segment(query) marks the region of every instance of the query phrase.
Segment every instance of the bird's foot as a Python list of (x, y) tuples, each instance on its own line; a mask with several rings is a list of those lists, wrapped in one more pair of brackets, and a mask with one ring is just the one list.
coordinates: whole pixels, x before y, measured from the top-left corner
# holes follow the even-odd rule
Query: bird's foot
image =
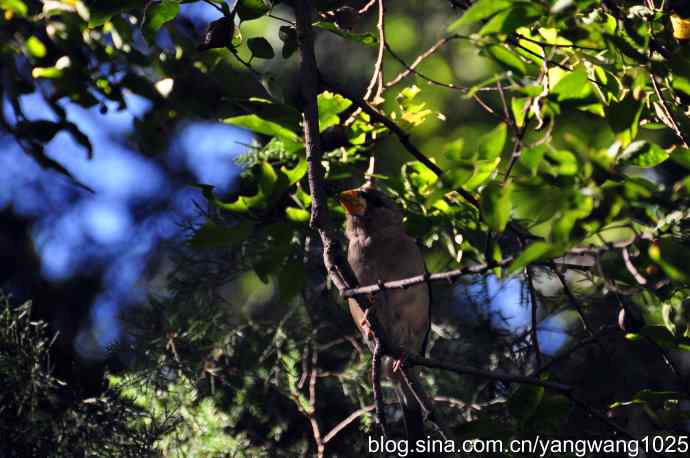
[(364, 332), (366, 339), (370, 341), (374, 339), (374, 333), (372, 329), (371, 324), (368, 317), (371, 308), (367, 308), (364, 313), (360, 321), (360, 326)]
[(360, 321), (360, 326), (364, 328), (371, 328), (371, 324), (370, 324), (368, 316), (371, 310), (371, 308), (367, 308), (364, 312), (362, 317)]
[(404, 351), (400, 356), (400, 358), (394, 361), (393, 364), (392, 368), (392, 372), (395, 373), (399, 370), (406, 364), (408, 357), (408, 356)]

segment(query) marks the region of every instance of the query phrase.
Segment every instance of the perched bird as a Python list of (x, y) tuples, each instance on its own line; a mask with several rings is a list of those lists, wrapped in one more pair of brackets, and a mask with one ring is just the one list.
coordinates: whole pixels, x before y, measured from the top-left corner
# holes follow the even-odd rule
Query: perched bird
[[(397, 280), (420, 275), (426, 272), (424, 260), (416, 241), (404, 232), (402, 212), (389, 197), (369, 181), (362, 187), (342, 192), (339, 198), (346, 211), (346, 235), (349, 241), (347, 260), (358, 282), (361, 286)], [(372, 311), (381, 330), (384, 343), (414, 355), (423, 355), (430, 326), (430, 291), (428, 285), (423, 283), (406, 289), (393, 289), (380, 291), (369, 297), (360, 299), (369, 302), (369, 308), (366, 314), (355, 300), (349, 299), (350, 312), (356, 324), (370, 345), (367, 315)], [(392, 380), (403, 409), (409, 441), (424, 437), (424, 419), (430, 412), (430, 402), (422, 390), (415, 369), (405, 371), (420, 399), (419, 401), (404, 381), (398, 367), (401, 361), (394, 361), (389, 357), (384, 357), (382, 364), (383, 372)]]

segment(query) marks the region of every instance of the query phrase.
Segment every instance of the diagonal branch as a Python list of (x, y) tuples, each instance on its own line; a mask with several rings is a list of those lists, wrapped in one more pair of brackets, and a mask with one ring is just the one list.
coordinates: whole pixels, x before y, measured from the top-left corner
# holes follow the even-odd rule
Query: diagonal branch
[[(390, 131), (397, 136), (400, 142), (409, 153), (433, 172), (440, 177), (443, 175), (443, 170), (433, 162), (412, 143), (410, 139), (410, 135), (392, 120), (378, 111), (361, 98), (349, 93), (343, 89), (329, 82), (321, 81), (333, 91), (352, 101), (355, 106), (370, 116), (373, 121), (381, 123)], [(461, 188), (456, 190), (464, 199), (471, 203), (474, 207), (479, 208), (479, 202), (471, 193)]]
[(323, 443), (326, 444), (331, 440), (341, 431), (348, 426), (355, 420), (365, 414), (374, 410), (375, 406), (373, 405), (369, 405), (359, 409), (355, 411), (331, 429), (323, 438)]

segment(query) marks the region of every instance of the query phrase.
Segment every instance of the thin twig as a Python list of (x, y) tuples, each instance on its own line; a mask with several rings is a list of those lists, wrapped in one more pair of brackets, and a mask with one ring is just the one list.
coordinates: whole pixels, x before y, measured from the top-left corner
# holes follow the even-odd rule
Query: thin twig
[(331, 429), (323, 438), (323, 443), (326, 444), (332, 439), (341, 431), (348, 426), (355, 420), (363, 415), (372, 411), (376, 408), (373, 404), (361, 408), (355, 411), (348, 416)]
[(567, 283), (565, 278), (563, 274), (559, 269), (552, 265), (551, 270), (555, 273), (559, 280), (563, 288), (565, 294), (570, 303), (577, 312), (583, 322), (583, 326), (586, 332), (592, 335), (592, 329), (589, 323), (579, 302), (575, 297)]
[[(371, 117), (373, 121), (378, 122), (382, 124), (398, 137), (399, 141), (407, 151), (439, 177), (443, 175), (443, 170), (420, 151), (410, 140), (410, 135), (406, 132), (395, 122), (372, 107), (364, 100), (349, 93), (343, 89), (324, 81), (323, 83), (333, 91), (342, 95), (352, 101), (354, 105), (361, 109)], [(479, 209), (479, 202), (472, 194), (459, 187), (456, 191), (466, 200), (475, 207)]]
[(603, 48), (597, 48), (579, 45), (571, 44), (557, 44), (549, 43), (533, 39), (525, 36), (518, 33), (514, 33), (514, 36), (521, 40), (524, 40), (538, 45), (543, 47), (562, 48), (567, 48), (585, 50), (595, 51), (600, 52), (606, 50)]
[(380, 373), (381, 375), (381, 362), (383, 354), (383, 349), (380, 340), (376, 339), (372, 357), (372, 370), (371, 375), (376, 415), (377, 420), (382, 430), (382, 433), (385, 438), (390, 437), (387, 426), (385, 411), (382, 395)]
[(650, 74), (650, 79), (652, 83), (653, 88), (656, 95), (667, 119), (671, 125), (672, 129), (678, 138), (682, 141), (685, 148), (689, 148), (688, 144), (689, 144), (687, 139), (679, 127), (664, 98), (663, 97), (656, 81), (656, 77), (654, 74)]
[(317, 458), (324, 458), (325, 447), (318, 420), (316, 416), (316, 384), (318, 373), (317, 363), (318, 361), (318, 351), (312, 347), (312, 353), (309, 383), (309, 389), (308, 387), (310, 408), (307, 414), (312, 428), (312, 432), (317, 448)]
[(378, 17), (377, 26), (379, 42), (377, 57), (374, 67), (374, 70), (370, 81), (364, 96), (364, 100), (369, 100), (376, 101), (380, 96), (383, 89), (383, 69), (384, 51), (386, 43), (385, 34), (385, 25), (384, 2), (383, 0), (378, 0)]
[(532, 271), (529, 265), (525, 269), (526, 276), (528, 281), (528, 286), (530, 295), (531, 309), (531, 335), (532, 341), (535, 351), (537, 363), (537, 367), (542, 367), (542, 355), (538, 339), (537, 318), (537, 297), (534, 285)]
[(550, 369), (555, 364), (566, 359), (578, 350), (586, 346), (596, 342), (605, 334), (618, 329), (616, 326), (610, 325), (612, 326), (603, 326), (596, 332), (576, 343), (563, 353), (543, 364), (534, 374), (538, 375)]
[(409, 65), (393, 51), (391, 47), (386, 42), (386, 49), (391, 55), (393, 57), (405, 67), (405, 69), (389, 81), (384, 84), (384, 88), (387, 89), (397, 84), (405, 78), (414, 73), (426, 80), (438, 85), (441, 86), (453, 89), (466, 90), (466, 88), (461, 88), (450, 84), (444, 83), (434, 80), (419, 73), (416, 69), (418, 65), (433, 54), (440, 48), (449, 42), (460, 37), (458, 36), (452, 35), (441, 38), (428, 49), (421, 54)]
[(368, 3), (361, 8), (358, 12), (359, 15), (365, 14), (377, 1), (378, 0), (370, 0), (369, 3)]
[(498, 261), (478, 264), (470, 266), (464, 266), (460, 268), (446, 272), (431, 274), (423, 274), (399, 280), (369, 285), (341, 291), (341, 295), (346, 298), (355, 296), (373, 294), (379, 291), (391, 289), (405, 289), (418, 284), (428, 282), (451, 282), (457, 278), (465, 275), (482, 273), (498, 267), (505, 267), (513, 261), (514, 257), (508, 257)]
[(621, 250), (624, 263), (628, 271), (631, 275), (636, 280), (638, 284), (642, 285), (646, 285), (647, 281), (645, 277), (641, 275), (632, 262), (630, 258), (630, 255), (627, 247), (623, 247)]
[(509, 383), (518, 383), (544, 387), (564, 394), (572, 392), (573, 388), (572, 386), (533, 377), (503, 373), (496, 371), (490, 371), (463, 366), (452, 363), (410, 354), (406, 356), (406, 363), (414, 365), (445, 370), (462, 375), (471, 375), (488, 379)]

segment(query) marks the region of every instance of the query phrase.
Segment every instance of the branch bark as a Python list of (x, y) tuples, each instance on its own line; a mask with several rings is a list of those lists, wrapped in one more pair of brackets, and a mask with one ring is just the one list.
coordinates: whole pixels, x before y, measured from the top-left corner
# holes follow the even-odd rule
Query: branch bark
[(414, 285), (427, 282), (452, 282), (459, 277), (465, 275), (482, 273), (497, 267), (504, 267), (511, 263), (514, 259), (513, 257), (508, 257), (497, 262), (485, 263), (470, 266), (466, 266), (450, 271), (432, 274), (424, 274), (399, 280), (359, 287), (341, 291), (342, 297), (352, 297), (376, 293), (376, 292), (388, 289), (405, 289)]

